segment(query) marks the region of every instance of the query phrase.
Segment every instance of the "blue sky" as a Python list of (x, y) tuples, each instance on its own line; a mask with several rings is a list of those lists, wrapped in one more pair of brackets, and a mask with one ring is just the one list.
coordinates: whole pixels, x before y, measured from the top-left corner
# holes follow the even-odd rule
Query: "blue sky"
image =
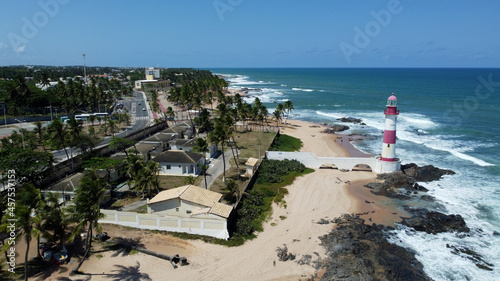
[(82, 65), (82, 53), (86, 53), (86, 61), (89, 66), (172, 67), (375, 67), (500, 67), (500, 15), (500, 1), (430, 1), (391, 0), (369, 1), (326, 0), (320, 1), (277, 0), (273, 1), (246, 0), (105, 1), (89, 0), (54, 0), (22, 1), (0, 0), (0, 65)]

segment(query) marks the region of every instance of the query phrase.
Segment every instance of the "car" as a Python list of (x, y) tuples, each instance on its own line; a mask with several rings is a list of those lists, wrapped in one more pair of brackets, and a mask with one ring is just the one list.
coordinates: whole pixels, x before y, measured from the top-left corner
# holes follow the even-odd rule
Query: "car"
[(146, 111), (146, 108), (144, 106), (143, 111)]
[(138, 105), (141, 105), (141, 102), (139, 102)]

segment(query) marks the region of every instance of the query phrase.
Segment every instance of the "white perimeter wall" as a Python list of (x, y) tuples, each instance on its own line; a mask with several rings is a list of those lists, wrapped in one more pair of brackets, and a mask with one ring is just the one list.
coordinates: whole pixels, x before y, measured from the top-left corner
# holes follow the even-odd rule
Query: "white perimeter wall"
[(203, 235), (214, 237), (227, 240), (229, 238), (229, 234), (227, 230), (227, 221), (223, 220), (217, 220), (194, 218), (185, 218), (173, 217), (151, 214), (140, 214), (133, 212), (124, 212), (113, 210), (101, 210), (101, 212), (105, 217), (99, 220), (100, 223), (108, 223), (144, 229), (151, 229)]
[(310, 152), (290, 152), (268, 151), (266, 155), (268, 159), (277, 160), (282, 160), (286, 159), (299, 161), (307, 167), (314, 168), (318, 168), (325, 164), (334, 164), (340, 169), (352, 170), (356, 164), (362, 164), (369, 165), (375, 172), (377, 159), (376, 158), (348, 157), (318, 157), (314, 154)]

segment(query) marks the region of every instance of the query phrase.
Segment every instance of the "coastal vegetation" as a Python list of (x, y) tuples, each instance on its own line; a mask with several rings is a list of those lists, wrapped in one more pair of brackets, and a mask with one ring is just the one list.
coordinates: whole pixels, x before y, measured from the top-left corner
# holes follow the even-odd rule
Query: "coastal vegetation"
[(295, 151), (299, 151), (303, 144), (301, 140), (285, 134), (281, 134), (276, 137), (272, 146), (271, 146), (269, 150), (272, 151), (287, 151), (291, 152)]

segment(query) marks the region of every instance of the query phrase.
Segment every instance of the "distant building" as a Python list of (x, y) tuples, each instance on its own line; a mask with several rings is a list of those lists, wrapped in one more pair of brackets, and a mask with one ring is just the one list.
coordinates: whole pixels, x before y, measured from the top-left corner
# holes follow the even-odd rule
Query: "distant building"
[(160, 79), (158, 78), (162, 77), (160, 75), (160, 69), (158, 69), (153, 67), (149, 67), (145, 69), (145, 76), (146, 80)]

